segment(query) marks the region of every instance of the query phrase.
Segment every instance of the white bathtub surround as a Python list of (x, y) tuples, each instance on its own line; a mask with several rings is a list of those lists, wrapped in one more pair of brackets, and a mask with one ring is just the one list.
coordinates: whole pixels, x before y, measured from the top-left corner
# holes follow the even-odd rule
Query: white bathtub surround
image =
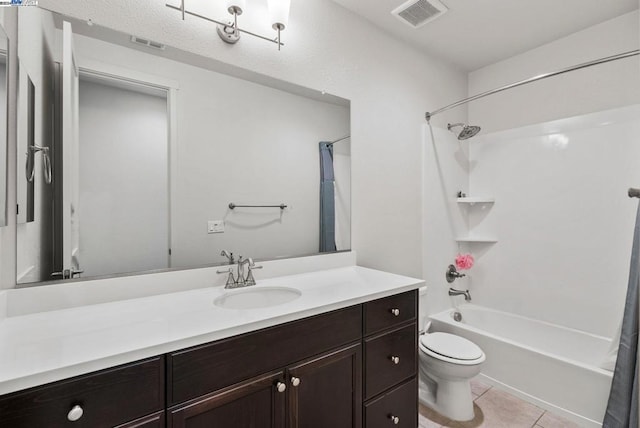
[(609, 342), (607, 338), (509, 313), (494, 310), (471, 304), (464, 304), (459, 307), (464, 321), (454, 322), (451, 309), (431, 316), (432, 330), (451, 333), (465, 337), (480, 346), (486, 355), (481, 376), (483, 380), (508, 391), (513, 394), (586, 427), (600, 427), (606, 406), (612, 378), (612, 373), (598, 367), (608, 350)]
[[(424, 144), (423, 149), (423, 257), (422, 261), (423, 277), (430, 288), (426, 302), (425, 314), (436, 313), (451, 307), (452, 302), (447, 293), (449, 286), (445, 279), (445, 272), (460, 250), (460, 246), (455, 242), (456, 237), (467, 235), (468, 230), (465, 207), (457, 202), (459, 190), (468, 194), (468, 176), (469, 172), (468, 151), (468, 142), (459, 142), (453, 133), (436, 126), (423, 125)], [(465, 289), (471, 285), (467, 277), (455, 281), (453, 286)], [(424, 326), (425, 321), (421, 320), (420, 328)]]
[(474, 303), (611, 338), (621, 320), (626, 290), (633, 228), (637, 203), (626, 196), (627, 189), (640, 184), (640, 170), (637, 166), (640, 150), (637, 138), (640, 133), (640, 104), (478, 136), (469, 144), (473, 166), (470, 172), (470, 194), (493, 194), (497, 200), (488, 214), (475, 210), (469, 211), (469, 222), (478, 234), (496, 234), (501, 240), (479, 257), (471, 278)]
[[(204, 343), (388, 296), (417, 288), (424, 283), (420, 280), (351, 265), (339, 268), (266, 279), (260, 277), (254, 289), (269, 287), (288, 287), (299, 291), (302, 296), (288, 303), (269, 307), (246, 310), (226, 309), (214, 306), (213, 301), (228, 291), (221, 286), (212, 286), (192, 290), (69, 308), (4, 318), (0, 324), (0, 394), (3, 394)], [(161, 280), (190, 282), (184, 276), (158, 273), (154, 279)], [(274, 261), (259, 273), (280, 271), (282, 261)], [(67, 284), (68, 287), (90, 287), (99, 281), (88, 281), (80, 284)], [(45, 293), (51, 287), (37, 287)], [(136, 284), (136, 279), (129, 278), (130, 284)]]

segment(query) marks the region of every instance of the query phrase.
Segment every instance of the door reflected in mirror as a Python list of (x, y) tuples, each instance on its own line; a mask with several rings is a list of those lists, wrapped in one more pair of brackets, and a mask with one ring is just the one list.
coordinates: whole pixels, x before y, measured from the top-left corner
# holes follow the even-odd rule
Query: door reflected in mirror
[(9, 48), (8, 37), (0, 24), (0, 227), (7, 226), (7, 220), (8, 211), (7, 202), (7, 110), (8, 62), (8, 50)]
[[(228, 263), (222, 250), (259, 260), (350, 250), (350, 207), (351, 193), (350, 108), (348, 100), (241, 70), (243, 79), (229, 74), (230, 67), (217, 62), (166, 46), (159, 49), (136, 43), (137, 38), (35, 8), (20, 9), (20, 23), (41, 36), (19, 39), (18, 56), (35, 85), (35, 145), (49, 148), (52, 170), (50, 185), (44, 179), (45, 167), (35, 159), (34, 206), (50, 206), (48, 213), (36, 209), (33, 221), (20, 224), (18, 236), (18, 283), (34, 283), (59, 279), (89, 278), (166, 269), (197, 267)], [(50, 124), (50, 138), (38, 139), (39, 123)], [(46, 85), (51, 82), (53, 99), (47, 100), (38, 84)], [(29, 61), (34, 52), (40, 52), (40, 61)]]

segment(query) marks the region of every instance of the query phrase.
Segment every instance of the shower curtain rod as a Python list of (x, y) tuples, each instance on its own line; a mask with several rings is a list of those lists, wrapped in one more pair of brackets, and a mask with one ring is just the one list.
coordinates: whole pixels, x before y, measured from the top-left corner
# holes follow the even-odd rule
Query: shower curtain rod
[(635, 56), (640, 54), (640, 49), (638, 49), (602, 58), (552, 72), (542, 74), (520, 81), (478, 94), (464, 99), (439, 109), (432, 112), (427, 112), (425, 115), (427, 121), (430, 121), (431, 117), (437, 114), (451, 109), (478, 99), (509, 89), (547, 78), (588, 67), (630, 57)]
[(628, 195), (630, 198), (637, 197), (635, 198), (640, 198), (640, 189), (636, 188), (629, 188), (628, 191)]
[(343, 137), (329, 143), (326, 143), (331, 145), (344, 140), (350, 138), (350, 135)]

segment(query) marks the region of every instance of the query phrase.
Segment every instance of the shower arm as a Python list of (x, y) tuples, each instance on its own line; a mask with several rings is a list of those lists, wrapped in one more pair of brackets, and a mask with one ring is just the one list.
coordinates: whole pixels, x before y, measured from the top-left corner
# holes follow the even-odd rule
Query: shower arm
[(552, 72), (542, 74), (520, 81), (478, 94), (456, 102), (434, 111), (425, 113), (425, 117), (428, 123), (432, 116), (451, 109), (485, 97), (497, 93), (523, 85), (531, 83), (540, 80), (566, 73), (584, 68), (630, 57), (640, 55), (640, 49), (634, 50), (618, 54), (583, 63)]

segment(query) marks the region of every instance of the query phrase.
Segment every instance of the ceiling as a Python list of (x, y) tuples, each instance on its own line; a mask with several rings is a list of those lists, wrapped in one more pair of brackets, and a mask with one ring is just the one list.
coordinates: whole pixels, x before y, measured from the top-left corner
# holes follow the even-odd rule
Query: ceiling
[(415, 30), (389, 13), (407, 0), (332, 0), (363, 17), (390, 34), (420, 49), (428, 54), (437, 56), (467, 71), (472, 71), (518, 54), (602, 22), (637, 9), (640, 3), (636, 0), (440, 0), (450, 9), (447, 13)]

